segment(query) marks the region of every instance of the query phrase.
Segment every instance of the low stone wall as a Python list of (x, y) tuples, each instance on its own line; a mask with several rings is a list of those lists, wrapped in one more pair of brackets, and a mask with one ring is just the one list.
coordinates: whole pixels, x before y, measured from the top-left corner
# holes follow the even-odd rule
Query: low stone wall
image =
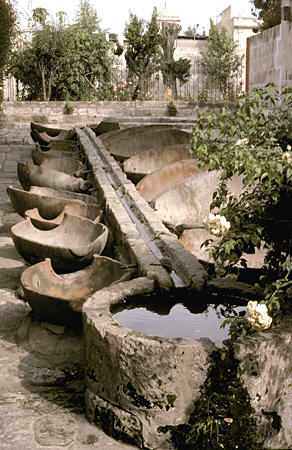
[[(167, 110), (167, 101), (102, 101), (98, 102), (92, 101), (88, 101), (70, 102), (74, 109), (73, 114), (65, 114), (65, 101), (51, 102), (31, 101), (33, 102), (3, 102), (2, 107), (3, 111), (1, 119), (2, 128), (21, 129), (29, 129), (29, 125), (31, 121), (56, 124), (61, 125), (83, 125), (91, 123), (99, 123), (104, 117), (131, 118), (147, 118), (168, 117)], [(188, 117), (194, 119), (196, 115), (197, 105), (191, 102), (181, 102), (176, 102), (178, 113), (178, 117)]]

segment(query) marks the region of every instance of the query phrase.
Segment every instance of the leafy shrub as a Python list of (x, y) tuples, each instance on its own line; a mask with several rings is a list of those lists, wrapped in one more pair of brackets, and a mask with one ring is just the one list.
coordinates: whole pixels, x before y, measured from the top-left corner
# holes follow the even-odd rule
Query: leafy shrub
[[(197, 123), (193, 129), (191, 154), (198, 154), (201, 166), (208, 166), (209, 170), (220, 170), (221, 180), (218, 188), (214, 193), (210, 209), (223, 215), (231, 224), (230, 228), (219, 243), (205, 242), (212, 245), (210, 253), (214, 260), (228, 271), (238, 264), (246, 267), (246, 262), (242, 256), (243, 253), (254, 253), (256, 248), (263, 246), (267, 249), (264, 267), (266, 297), (270, 313), (275, 315), (288, 305), (289, 291), (292, 285), (291, 275), (292, 267), (292, 211), (290, 206), (292, 198), (292, 89), (287, 87), (279, 91), (274, 85), (270, 84), (263, 88), (258, 88), (240, 97), (235, 104), (223, 107), (220, 111), (216, 110), (198, 115)], [(227, 187), (227, 180), (236, 174), (241, 174), (243, 178), (243, 189), (239, 198), (232, 196)]]

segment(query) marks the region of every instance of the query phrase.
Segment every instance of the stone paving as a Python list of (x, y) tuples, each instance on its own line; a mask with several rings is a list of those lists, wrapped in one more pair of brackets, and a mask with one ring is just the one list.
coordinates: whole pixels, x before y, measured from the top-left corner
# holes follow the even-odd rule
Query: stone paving
[(31, 153), (32, 145), (11, 145), (0, 145), (0, 450), (27, 450), (96, 449), (129, 450), (135, 447), (122, 444), (110, 438), (99, 429), (88, 422), (85, 417), (83, 371), (83, 349), (82, 332), (35, 320), (31, 315), (29, 306), (17, 298), (16, 289), (19, 284), (19, 277), (26, 264), (16, 251), (11, 238), (10, 226), (23, 219), (13, 211), (5, 189), (8, 184), (19, 185), (17, 178), (17, 161), (31, 161)]

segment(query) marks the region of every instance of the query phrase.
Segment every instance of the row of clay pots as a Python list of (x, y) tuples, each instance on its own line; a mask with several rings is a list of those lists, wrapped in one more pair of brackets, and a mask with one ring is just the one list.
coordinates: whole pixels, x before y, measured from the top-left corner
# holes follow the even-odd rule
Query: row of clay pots
[[(24, 259), (33, 265), (24, 270), (21, 276), (21, 284), (20, 293), (30, 305), (35, 315), (42, 320), (74, 326), (81, 323), (81, 309), (85, 299), (97, 290), (112, 283), (129, 279), (131, 275), (120, 262), (100, 255), (105, 247), (108, 236), (108, 228), (100, 222), (102, 210), (94, 197), (63, 188), (68, 186), (57, 180), (69, 180), (68, 176), (72, 177), (72, 185), (79, 179), (57, 169), (64, 169), (68, 172), (83, 171), (84, 169), (78, 159), (63, 158), (62, 150), (51, 150), (48, 144), (45, 153), (60, 152), (42, 160), (41, 166), (18, 163), (19, 180), (26, 191), (9, 186), (7, 190), (13, 206), (26, 219), (11, 228), (12, 238), (17, 249)], [(57, 134), (55, 130), (33, 130), (46, 137), (49, 142), (50, 132), (54, 133), (54, 142), (58, 142), (58, 136), (63, 137), (64, 133)], [(53, 179), (53, 185), (48, 185), (46, 179)], [(36, 152), (43, 152), (38, 144)], [(78, 152), (76, 147), (69, 151)], [(67, 132), (73, 137), (74, 132)], [(34, 182), (39, 185), (33, 187)]]

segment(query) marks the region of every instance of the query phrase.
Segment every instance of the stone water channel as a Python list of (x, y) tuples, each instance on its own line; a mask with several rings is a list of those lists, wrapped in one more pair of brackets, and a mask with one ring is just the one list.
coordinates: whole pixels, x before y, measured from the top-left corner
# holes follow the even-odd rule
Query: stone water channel
[[(12, 309), (18, 311), (12, 315), (11, 345), (5, 355), (7, 361), (10, 349), (15, 349), (15, 334), (23, 349), (16, 357), (25, 360), (23, 352), (29, 352), (28, 364), (22, 364), (23, 382), (18, 380), (19, 394), (2, 396), (3, 405), (9, 408), (11, 418), (21, 425), (21, 436), (12, 429), (9, 420), (3, 420), (3, 435), (6, 448), (20, 448), (21, 438), (28, 440), (31, 433), (35, 441), (29, 448), (131, 448), (121, 443), (116, 443), (101, 433), (100, 429), (117, 439), (141, 448), (175, 448), (166, 426), (177, 426), (186, 422), (208, 374), (209, 358), (216, 347), (214, 342), (204, 333), (202, 338), (169, 338), (147, 335), (119, 325), (113, 318), (115, 308), (120, 309), (124, 304), (147, 296), (155, 302), (155, 296), (172, 296), (175, 291), (191, 290), (198, 299), (208, 289), (219, 294), (226, 294), (226, 283), (209, 281), (207, 273), (196, 257), (185, 249), (174, 234), (166, 228), (147, 202), (143, 199), (101, 142), (89, 128), (77, 128), (78, 141), (95, 187), (95, 194), (104, 207), (104, 221), (111, 231), (111, 256), (136, 266), (136, 278), (98, 291), (85, 302), (83, 309), (83, 335), (76, 335), (73, 330), (33, 320), (28, 315), (29, 308), (12, 297), (17, 283), (15, 278), (8, 296), (8, 307), (3, 309), (3, 318)], [(291, 448), (291, 432), (291, 318), (287, 318), (277, 327), (234, 345), (235, 357), (240, 361), (241, 379), (250, 395), (258, 432), (266, 448)], [(232, 293), (248, 294), (248, 288), (231, 285)], [(85, 415), (95, 427), (83, 419), (84, 405), (82, 388), (85, 377)], [(24, 421), (20, 412), (22, 408), (33, 413)], [(34, 391), (32, 406), (26, 397), (28, 389)], [(15, 370), (15, 365), (9, 364), (8, 374)], [(17, 273), (24, 266), (21, 261)], [(39, 396), (45, 398), (45, 407)], [(42, 344), (37, 346), (35, 337)], [(45, 410), (49, 417), (41, 415)], [(7, 304), (5, 294), (2, 298)]]

